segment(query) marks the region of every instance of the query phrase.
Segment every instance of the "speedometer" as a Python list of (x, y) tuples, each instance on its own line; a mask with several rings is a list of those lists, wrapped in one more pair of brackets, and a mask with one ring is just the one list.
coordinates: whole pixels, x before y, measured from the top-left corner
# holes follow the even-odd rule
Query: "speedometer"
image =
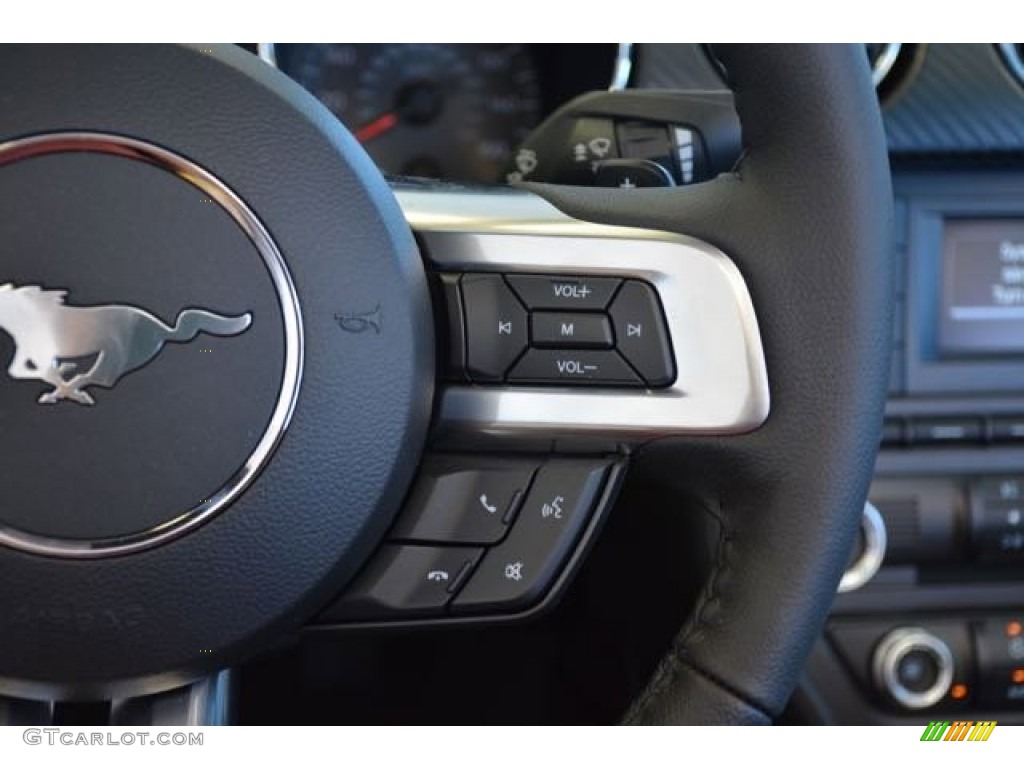
[(385, 173), (491, 183), (503, 180), (503, 172), (514, 149), (540, 121), (541, 103), (536, 66), (526, 45), (513, 44), (459, 45), (452, 44), (277, 44), (276, 49), (277, 67), (308, 89), (348, 126)]

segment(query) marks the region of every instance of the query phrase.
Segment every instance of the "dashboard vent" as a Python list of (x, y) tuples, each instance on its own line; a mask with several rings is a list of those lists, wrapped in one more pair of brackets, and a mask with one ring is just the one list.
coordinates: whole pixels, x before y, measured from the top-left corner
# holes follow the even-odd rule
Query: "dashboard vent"
[(1024, 84), (1024, 44), (1014, 43), (999, 43), (996, 47), (1009, 72), (1018, 83)]

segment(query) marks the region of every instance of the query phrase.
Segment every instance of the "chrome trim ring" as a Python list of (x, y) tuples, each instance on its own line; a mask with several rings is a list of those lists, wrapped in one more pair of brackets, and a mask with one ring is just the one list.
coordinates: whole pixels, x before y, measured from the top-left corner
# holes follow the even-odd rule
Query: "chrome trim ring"
[(653, 390), (522, 386), (449, 386), (441, 391), (437, 423), (439, 435), (451, 432), (464, 437), (532, 438), (538, 441), (587, 437), (585, 444), (630, 443), (672, 434), (725, 434), (752, 431), (766, 420), (770, 405), (766, 365), (753, 304), (739, 270), (723, 252), (703, 241), (667, 232), (598, 225), (570, 218), (536, 195), (518, 190), (473, 190), (441, 186), (434, 189), (394, 188), (410, 225), (425, 244), (426, 256), (438, 269), (451, 271), (601, 275), (640, 278), (656, 287), (663, 306), (677, 366), (677, 379), (669, 388)]
[(840, 593), (850, 592), (860, 588), (872, 579), (879, 569), (884, 559), (887, 546), (887, 535), (884, 520), (875, 506), (869, 500), (864, 506), (861, 528), (864, 536), (864, 549), (860, 556), (844, 573), (837, 590)]
[(240, 469), (210, 498), (149, 530), (129, 535), (88, 541), (54, 538), (28, 533), (0, 524), (0, 544), (35, 554), (64, 558), (91, 559), (128, 554), (153, 547), (178, 537), (206, 522), (225, 508), (245, 490), (269, 459), (289, 424), (297, 398), (303, 370), (303, 329), (301, 312), (295, 286), (280, 250), (253, 211), (222, 181), (200, 166), (172, 152), (144, 141), (112, 134), (93, 132), (63, 132), (38, 135), (0, 143), (0, 168), (22, 160), (49, 154), (83, 152), (112, 155), (141, 162), (161, 169), (196, 187), (218, 203), (247, 236), (262, 258), (279, 299), (284, 323), (285, 361), (280, 391), (266, 430)]
[[(873, 666), (876, 683), (896, 702), (907, 709), (918, 710), (934, 706), (944, 697), (952, 684), (954, 671), (954, 660), (948, 645), (930, 632), (918, 627), (895, 629), (881, 641), (875, 652)], [(899, 681), (898, 674), (899, 665), (906, 655), (916, 650), (930, 652), (937, 663), (938, 672), (935, 682), (926, 690), (919, 692), (909, 690)]]
[(872, 79), (876, 90), (880, 87), (887, 77), (898, 59), (903, 43), (885, 43), (881, 53), (875, 61), (870, 62), (872, 71)]

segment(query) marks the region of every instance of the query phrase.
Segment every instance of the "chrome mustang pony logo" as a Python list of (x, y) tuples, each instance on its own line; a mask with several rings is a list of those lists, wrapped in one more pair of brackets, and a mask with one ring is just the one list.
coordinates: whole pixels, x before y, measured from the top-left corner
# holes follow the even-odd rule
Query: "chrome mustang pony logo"
[(0, 284), (0, 328), (13, 338), (17, 349), (7, 372), (13, 379), (36, 379), (52, 385), (53, 389), (39, 396), (38, 403), (51, 404), (66, 400), (85, 405), (94, 405), (93, 397), (83, 390), (91, 386), (111, 387), (123, 376), (147, 364), (160, 352), (165, 342), (188, 342), (202, 332), (220, 336), (232, 336), (244, 332), (251, 325), (251, 313), (226, 317), (203, 309), (188, 308), (180, 312), (172, 328), (147, 311), (130, 305), (109, 305), (78, 307), (65, 305), (66, 290), (45, 290), (39, 286), (16, 287)]

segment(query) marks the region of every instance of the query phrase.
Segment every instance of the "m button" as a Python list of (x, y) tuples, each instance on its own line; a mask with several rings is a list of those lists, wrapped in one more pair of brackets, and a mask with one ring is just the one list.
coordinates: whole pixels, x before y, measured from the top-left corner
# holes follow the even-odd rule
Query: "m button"
[(613, 346), (612, 330), (607, 316), (601, 313), (569, 313), (537, 312), (532, 315), (531, 328), (533, 345), (539, 347), (584, 348), (609, 348)]

